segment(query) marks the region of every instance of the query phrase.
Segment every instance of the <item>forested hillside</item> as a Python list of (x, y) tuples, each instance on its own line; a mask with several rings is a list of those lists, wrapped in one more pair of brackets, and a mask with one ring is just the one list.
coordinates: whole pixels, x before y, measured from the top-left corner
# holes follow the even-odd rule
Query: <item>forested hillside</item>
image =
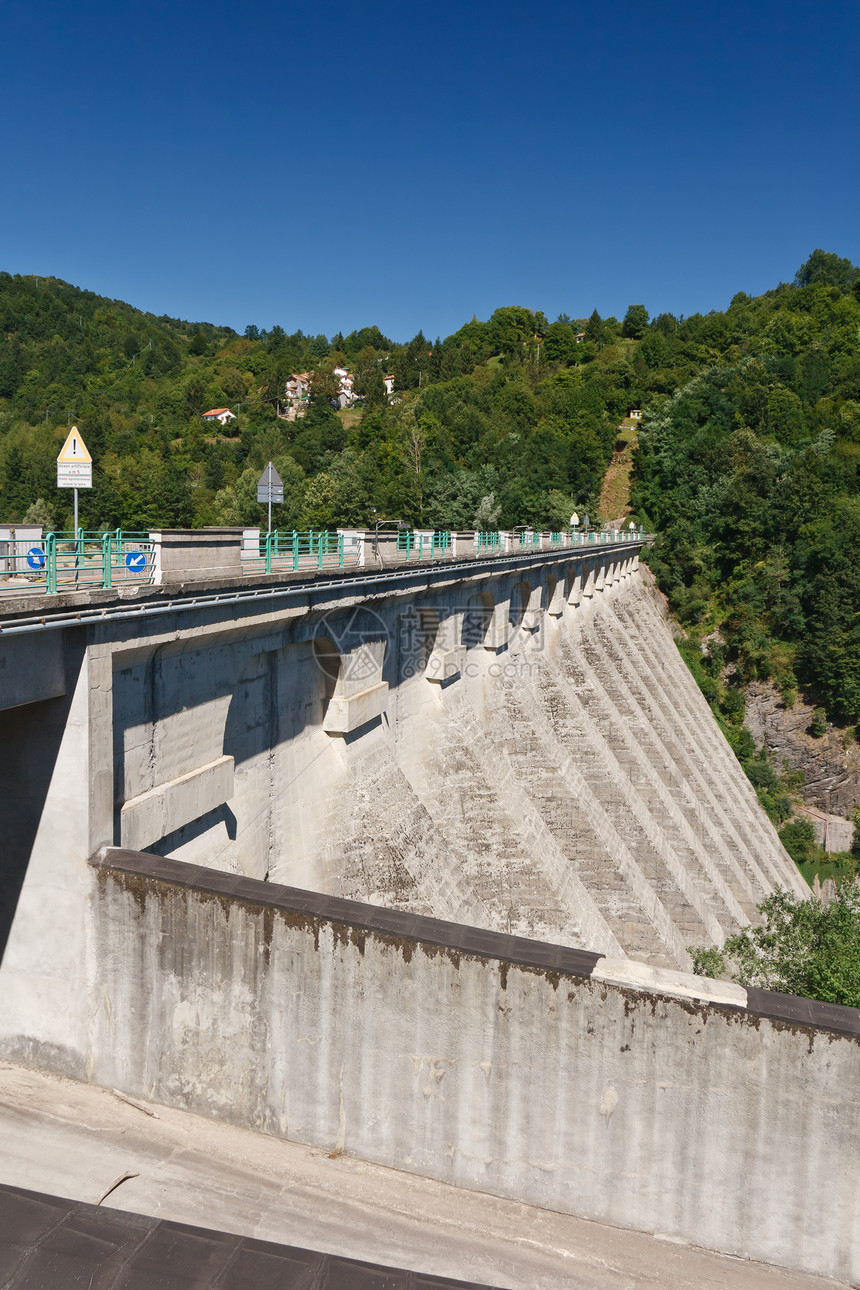
[[(622, 419), (633, 406), (644, 410), (633, 480), (633, 516), (660, 533), (650, 561), (682, 624), (706, 645), (701, 680), (727, 724), (737, 723), (743, 680), (771, 675), (790, 697), (802, 685), (831, 713), (853, 722), (860, 714), (860, 270), (839, 257), (816, 250), (793, 280), (755, 299), (738, 293), (726, 311), (681, 319), (632, 304), (624, 319), (548, 319), (521, 307), (499, 308), (486, 323), (474, 319), (444, 341), (417, 337), (397, 344), (372, 327), (330, 338), (249, 327), (242, 337), (226, 328), (156, 317), (50, 278), (0, 276), (0, 521), (36, 515), (47, 525), (70, 527), (70, 495), (55, 490), (55, 456), (71, 422), (78, 424), (95, 458), (94, 489), (82, 497), (82, 522), (89, 529), (261, 522), (254, 485), (266, 461), (273, 458), (285, 482), (285, 502), (275, 517), (283, 528), (360, 524), (379, 514), (431, 527), (562, 526), (575, 508), (598, 516), (601, 487)], [(275, 415), (289, 375), (313, 370), (311, 408), (293, 423)], [(351, 369), (362, 404), (339, 414), (330, 404), (336, 365)], [(224, 431), (202, 421), (201, 412), (221, 405), (238, 414)], [(395, 403), (388, 402), (382, 381), (388, 373), (395, 377)]]
[[(593, 507), (614, 442), (616, 425), (639, 390), (619, 323), (593, 321), (587, 341), (576, 345), (576, 323), (564, 318), (553, 324), (523, 308), (499, 309), (486, 324), (474, 321), (445, 341), (430, 342), (420, 333), (406, 345), (395, 344), (373, 327), (330, 339), (249, 327), (242, 338), (226, 329), (147, 315), (51, 279), (0, 276), (0, 512), (5, 520), (20, 519), (40, 497), (45, 517), (59, 528), (69, 525), (69, 498), (54, 488), (54, 460), (69, 423), (77, 422), (95, 458), (94, 489), (83, 500), (82, 521), (91, 528), (259, 522), (262, 514), (255, 501), (255, 478), (272, 457), (287, 485), (277, 521), (283, 527), (366, 523), (371, 512), (435, 526), (471, 525), (483, 498), (494, 495), (484, 522), (563, 524), (575, 505)], [(294, 423), (275, 414), (291, 372), (314, 370), (314, 396), (308, 415)], [(329, 403), (338, 364), (353, 370), (363, 406), (338, 415)], [(239, 416), (217, 435), (199, 414), (214, 406), (228, 406)], [(396, 403), (386, 400), (382, 375), (395, 376)]]
[[(705, 665), (717, 679), (732, 662), (741, 680), (773, 677), (790, 704), (800, 682), (832, 715), (855, 721), (860, 713), (860, 336), (860, 270), (833, 256), (816, 253), (797, 275), (796, 282), (755, 299), (738, 294), (725, 313), (687, 321), (680, 329), (701, 350), (701, 371), (667, 397), (651, 397), (640, 438), (635, 502), (661, 534), (651, 555), (651, 563), (681, 622), (700, 633), (712, 632)], [(724, 693), (725, 705), (737, 704), (737, 692)]]

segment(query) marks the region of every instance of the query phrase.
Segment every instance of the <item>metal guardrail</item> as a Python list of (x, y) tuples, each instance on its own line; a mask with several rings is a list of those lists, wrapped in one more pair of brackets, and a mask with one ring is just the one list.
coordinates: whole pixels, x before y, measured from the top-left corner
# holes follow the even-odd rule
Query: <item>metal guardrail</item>
[[(28, 545), (16, 539), (0, 542), (0, 594), (50, 594), (78, 590), (101, 590), (154, 582), (157, 548), (150, 533), (122, 531), (80, 531), (49, 532)], [(534, 551), (590, 547), (610, 543), (639, 542), (650, 537), (635, 529), (552, 532), (524, 530), (462, 534), (439, 530), (400, 530), (395, 538), (398, 562), (408, 563), (443, 559), (476, 558)], [(243, 547), (244, 572), (270, 574), (351, 567), (361, 562), (361, 534), (357, 532), (275, 530), (259, 534), (250, 553)]]
[[(314, 572), (305, 578), (237, 587), (188, 595), (166, 596), (162, 599), (78, 606), (67, 610), (60, 606), (47, 612), (43, 606), (34, 616), (0, 620), (0, 639), (9, 635), (56, 629), (86, 623), (143, 619), (149, 616), (186, 612), (204, 607), (243, 606), (259, 605), (267, 602), (329, 593), (353, 595), (356, 588), (373, 587), (388, 583), (401, 586), (406, 579), (420, 579), (423, 588), (425, 578), (437, 572), (444, 578), (449, 578), (450, 570), (491, 572), (500, 554), (496, 551), (484, 556), (456, 556), (424, 570), (419, 567), (393, 563), (387, 567), (351, 568), (321, 576)], [(618, 538), (614, 545), (629, 541), (640, 547), (652, 542), (654, 534), (636, 534)], [(509, 558), (513, 563), (533, 560), (534, 555), (511, 551)], [(540, 561), (552, 560), (555, 552), (548, 550), (534, 553)]]
[(274, 530), (260, 536), (261, 555), (265, 562), (265, 573), (290, 571), (295, 572), (305, 568), (344, 567), (344, 535), (325, 530), (304, 532)]
[(51, 532), (31, 542), (26, 551), (18, 551), (5, 564), (13, 566), (0, 573), (0, 591), (13, 591), (17, 594), (51, 594), (71, 590), (108, 589), (122, 585), (147, 583), (153, 580), (155, 548), (149, 533), (121, 531), (70, 531)]
[(439, 558), (449, 551), (452, 545), (452, 536), (450, 531), (405, 530), (397, 533), (396, 549), (407, 561)]
[(475, 543), (475, 549), (477, 554), (491, 554), (500, 552), (501, 548), (501, 534), (498, 532), (480, 532), (476, 534)]

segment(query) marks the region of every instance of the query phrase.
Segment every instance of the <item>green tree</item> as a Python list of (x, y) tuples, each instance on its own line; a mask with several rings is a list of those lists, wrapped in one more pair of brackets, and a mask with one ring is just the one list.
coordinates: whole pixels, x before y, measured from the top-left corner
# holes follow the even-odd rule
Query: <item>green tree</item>
[(836, 899), (825, 905), (813, 896), (804, 900), (778, 888), (757, 907), (763, 918), (760, 926), (747, 928), (726, 940), (721, 959), (712, 951), (693, 950), (694, 971), (722, 975), (727, 972), (741, 985), (768, 989), (853, 1007), (860, 1007), (860, 887), (851, 880), (839, 885)]
[(802, 817), (798, 817), (789, 821), (779, 831), (779, 837), (792, 859), (798, 864), (808, 862), (814, 858), (815, 842), (815, 830), (811, 821)]
[(585, 335), (587, 340), (599, 345), (604, 340), (604, 329), (603, 322), (596, 308), (595, 307), (586, 324)]
[(55, 519), (54, 510), (40, 497), (30, 505), (24, 514), (22, 522), (26, 524), (40, 525), (45, 533), (49, 532), (55, 528)]
[(860, 269), (849, 260), (817, 248), (795, 274), (795, 284), (800, 287), (818, 284), (833, 286), (844, 292), (849, 291), (860, 279)]
[(622, 325), (622, 335), (628, 338), (641, 339), (649, 323), (649, 316), (647, 308), (641, 304), (634, 304), (628, 306)]
[(386, 404), (387, 400), (381, 367), (378, 363), (373, 363), (366, 370), (361, 389), (361, 393), (368, 408), (376, 408)]
[(473, 526), (476, 531), (482, 532), (495, 531), (501, 511), (501, 505), (497, 503), (493, 493), (489, 493), (481, 498), (473, 520)]

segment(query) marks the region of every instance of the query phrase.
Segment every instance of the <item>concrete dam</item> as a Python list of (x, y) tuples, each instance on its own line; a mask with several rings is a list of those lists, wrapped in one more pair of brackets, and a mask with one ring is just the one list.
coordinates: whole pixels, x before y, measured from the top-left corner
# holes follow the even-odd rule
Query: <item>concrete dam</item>
[(120, 595), (64, 597), (59, 605), (15, 604), (1, 622), (0, 740), (3, 762), (4, 911), (0, 1051), (5, 1058), (447, 1182), (806, 1271), (846, 1278), (860, 1274), (854, 1231), (860, 1232), (854, 1066), (860, 1023), (857, 1013), (690, 976), (689, 946), (717, 944), (756, 917), (756, 904), (777, 886), (808, 894), (676, 649), (662, 602), (630, 541), (593, 550), (545, 551), (245, 584), (223, 577)]

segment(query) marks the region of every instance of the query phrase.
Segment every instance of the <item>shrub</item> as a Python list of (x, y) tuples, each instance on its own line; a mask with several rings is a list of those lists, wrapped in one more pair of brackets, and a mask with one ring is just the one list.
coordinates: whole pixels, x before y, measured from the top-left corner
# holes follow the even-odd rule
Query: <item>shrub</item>
[(826, 711), (819, 707), (814, 709), (808, 732), (812, 737), (819, 738), (823, 737), (827, 733), (828, 725)]
[(726, 976), (742, 985), (763, 988), (857, 1008), (860, 1004), (860, 888), (855, 881), (845, 880), (837, 886), (837, 898), (824, 905), (812, 895), (804, 901), (779, 888), (757, 906), (763, 922), (727, 939), (722, 951), (709, 947), (692, 947), (690, 953), (697, 975)]
[(810, 861), (814, 858), (814, 850), (816, 843), (814, 827), (810, 820), (799, 817), (791, 820), (779, 830), (779, 837), (792, 859), (798, 864)]

